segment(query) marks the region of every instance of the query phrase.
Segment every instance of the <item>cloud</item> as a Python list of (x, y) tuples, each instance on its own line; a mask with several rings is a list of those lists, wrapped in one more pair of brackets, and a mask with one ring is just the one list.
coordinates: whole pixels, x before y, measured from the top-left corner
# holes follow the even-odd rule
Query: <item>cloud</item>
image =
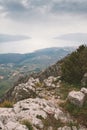
[(54, 2), (51, 10), (53, 13), (66, 13), (71, 14), (69, 13), (74, 14), (81, 14), (79, 15), (83, 14), (86, 14), (87, 12), (87, 1), (85, 0), (70, 0), (72, 1), (68, 0), (61, 0)]
[(28, 20), (28, 21), (32, 19), (39, 18), (39, 19), (48, 16), (48, 17), (53, 14), (54, 16), (54, 13), (57, 17), (57, 15), (61, 15), (61, 13), (68, 14), (73, 14), (86, 15), (87, 13), (87, 0), (70, 0), (72, 1), (68, 0), (2, 0), (0, 1), (0, 5), (2, 8), (1, 14), (3, 10), (3, 12), (5, 12), (7, 17), (16, 19), (17, 20), (26, 20), (24, 21)]
[(12, 35), (4, 34), (0, 34), (0, 43), (6, 42), (17, 41), (21, 41), (26, 39), (30, 39), (30, 37), (19, 35)]
[(60, 37), (56, 37), (55, 39), (59, 39), (63, 40), (70, 41), (78, 42), (87, 44), (87, 33), (71, 33), (69, 34), (61, 35)]

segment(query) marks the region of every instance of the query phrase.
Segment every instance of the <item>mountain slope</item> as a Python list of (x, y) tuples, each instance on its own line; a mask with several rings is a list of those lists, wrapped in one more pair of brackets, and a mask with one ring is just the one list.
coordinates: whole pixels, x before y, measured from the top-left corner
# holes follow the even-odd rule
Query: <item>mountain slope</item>
[(1, 97), (2, 95), (2, 94), (8, 90), (16, 80), (18, 80), (19, 77), (23, 77), (25, 75), (29, 75), (34, 72), (41, 72), (39, 71), (43, 70), (49, 66), (53, 64), (62, 58), (66, 56), (66, 55), (71, 53), (75, 48), (70, 47), (68, 48), (69, 47), (65, 48), (67, 47), (62, 48), (58, 48), (54, 47), (56, 48), (49, 48), (38, 50), (32, 53), (24, 54), (0, 54), (0, 91), (1, 89), (0, 94)]
[[(85, 88), (81, 88), (73, 84), (68, 84), (64, 82), (63, 81), (60, 77), (62, 73), (61, 67), (66, 61), (73, 53), (72, 54), (67, 56), (45, 70), (40, 72), (36, 74), (35, 73), (31, 75), (28, 77), (21, 78), (19, 82), (12, 88), (0, 99), (2, 103), (1, 102), (0, 107), (9, 107), (7, 108), (0, 108), (0, 127), (5, 130), (13, 130), (11, 129), (17, 130), (21, 130), (19, 129), (26, 130), (76, 130), (87, 130), (87, 89)], [(78, 104), (82, 103), (81, 106)], [(14, 102), (16, 103), (14, 105), (13, 101)], [(74, 52), (78, 52), (78, 49), (77, 51)], [(71, 96), (72, 98), (69, 97)], [(13, 108), (8, 108), (11, 107)]]

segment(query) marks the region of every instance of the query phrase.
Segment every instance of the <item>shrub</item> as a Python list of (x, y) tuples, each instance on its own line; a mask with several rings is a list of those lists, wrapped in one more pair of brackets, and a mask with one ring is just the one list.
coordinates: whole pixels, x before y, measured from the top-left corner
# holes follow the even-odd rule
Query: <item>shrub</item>
[(0, 107), (12, 108), (14, 103), (15, 102), (13, 102), (6, 100), (4, 102), (0, 104)]
[(22, 123), (24, 125), (30, 130), (33, 130), (33, 127), (31, 123), (26, 119), (27, 120), (23, 120)]
[(40, 120), (44, 119), (41, 115), (39, 115), (35, 116), (39, 119), (42, 119)]
[(65, 124), (63, 122), (62, 123), (60, 119), (58, 120), (55, 119), (53, 115), (48, 115), (46, 119), (42, 119), (43, 125), (44, 123), (44, 127), (43, 130), (47, 130), (49, 126), (50, 128), (50, 126), (54, 129), (52, 130), (57, 130), (58, 127), (63, 127)]
[(67, 111), (76, 119), (78, 120), (76, 121), (83, 125), (87, 127), (87, 102), (82, 106), (84, 107), (78, 108), (80, 107), (76, 106), (68, 101), (64, 102), (66, 103), (61, 103), (60, 106), (65, 110), (63, 111)]

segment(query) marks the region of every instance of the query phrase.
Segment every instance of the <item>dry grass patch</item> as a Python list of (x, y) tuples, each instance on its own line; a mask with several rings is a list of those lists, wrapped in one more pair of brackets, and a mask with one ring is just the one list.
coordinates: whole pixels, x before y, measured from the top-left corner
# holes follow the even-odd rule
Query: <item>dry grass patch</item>
[(14, 104), (15, 103), (7, 100), (6, 100), (0, 104), (0, 107), (11, 108), (12, 108)]

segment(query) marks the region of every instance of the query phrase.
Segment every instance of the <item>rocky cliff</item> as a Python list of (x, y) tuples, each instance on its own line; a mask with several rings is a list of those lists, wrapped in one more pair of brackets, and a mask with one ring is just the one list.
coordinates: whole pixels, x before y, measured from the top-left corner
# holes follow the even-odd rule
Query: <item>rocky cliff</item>
[[(9, 99), (7, 96), (8, 100), (14, 101), (16, 103), (11, 107), (13, 108), (0, 108), (0, 129), (5, 130), (87, 130), (86, 125), (84, 127), (82, 124), (78, 123), (76, 119), (72, 118), (72, 117), (66, 110), (65, 112), (61, 106), (60, 108), (60, 103), (65, 103), (66, 101), (66, 99), (63, 100), (61, 96), (58, 94), (61, 94), (60, 89), (61, 91), (61, 84), (60, 77), (49, 76), (49, 77), (43, 80), (43, 82), (38, 79), (40, 78), (35, 79), (32, 77), (30, 77), (26, 83), (22, 83), (17, 86), (16, 85), (10, 94)], [(59, 93), (56, 92), (60, 91), (59, 92)], [(76, 102), (78, 101), (76, 100), (75, 100)], [(77, 96), (78, 98), (78, 95)], [(75, 99), (75, 96), (74, 97)]]

